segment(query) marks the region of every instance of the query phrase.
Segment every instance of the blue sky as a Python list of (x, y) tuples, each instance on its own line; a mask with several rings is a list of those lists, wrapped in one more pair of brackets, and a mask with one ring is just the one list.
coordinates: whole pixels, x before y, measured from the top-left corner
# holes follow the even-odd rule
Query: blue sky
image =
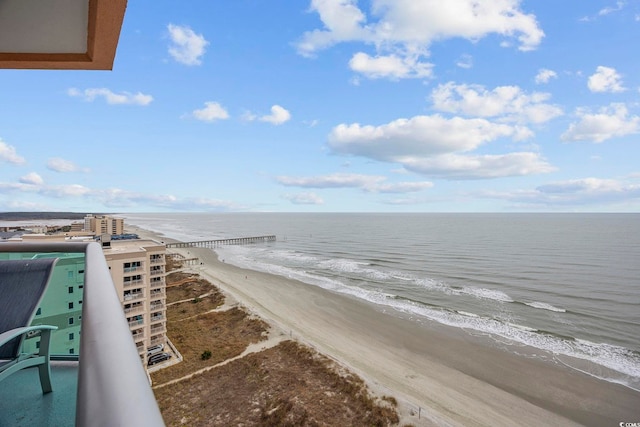
[(639, 212), (640, 204), (640, 1), (396, 0), (268, 0), (198, 1), (132, 0), (127, 9), (113, 71), (50, 71), (0, 70), (0, 211), (158, 212), (191, 211), (412, 212), (582, 212)]

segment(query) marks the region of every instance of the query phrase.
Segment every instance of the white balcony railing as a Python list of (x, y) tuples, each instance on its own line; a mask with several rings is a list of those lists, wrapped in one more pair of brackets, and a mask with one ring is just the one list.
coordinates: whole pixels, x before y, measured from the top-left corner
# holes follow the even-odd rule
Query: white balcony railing
[(152, 334), (154, 334), (166, 332), (166, 326), (164, 323), (160, 325), (156, 325), (152, 326), (150, 330)]
[(150, 274), (152, 276), (156, 276), (162, 274), (164, 274), (164, 269), (162, 268), (158, 268), (156, 267), (151, 269)]
[(163, 321), (165, 318), (165, 316), (161, 314), (157, 314), (159, 315), (151, 316), (152, 317), (150, 319), (151, 323), (160, 322), (158, 321)]
[(150, 292), (150, 297), (160, 297), (165, 295), (165, 293), (164, 289), (152, 289)]
[(144, 293), (140, 292), (136, 293), (134, 293), (124, 294), (124, 300), (127, 301), (132, 301), (144, 298)]
[(144, 305), (140, 305), (138, 306), (127, 308), (124, 309), (124, 313), (128, 315), (134, 314), (137, 313), (141, 313), (145, 311), (144, 309)]
[(135, 285), (141, 285), (143, 284), (143, 280), (141, 279), (135, 279), (137, 280), (132, 280), (126, 281), (126, 279), (123, 283), (123, 287), (127, 287)]

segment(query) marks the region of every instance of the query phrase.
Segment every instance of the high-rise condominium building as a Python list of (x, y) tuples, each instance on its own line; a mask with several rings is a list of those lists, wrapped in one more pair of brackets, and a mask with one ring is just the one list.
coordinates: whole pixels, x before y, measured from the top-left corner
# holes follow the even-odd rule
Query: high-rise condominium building
[[(164, 244), (151, 240), (133, 239), (111, 240), (109, 235), (103, 235), (102, 240), (103, 252), (118, 296), (122, 304), (124, 313), (141, 359), (146, 363), (147, 349), (152, 346), (166, 343), (166, 305), (165, 258), (166, 248)], [(48, 289), (34, 318), (34, 324), (49, 324), (59, 327), (52, 337), (51, 352), (56, 355), (74, 355), (79, 353), (79, 343), (81, 332), (82, 312), (85, 264), (83, 254), (39, 254), (35, 257), (58, 256), (59, 260), (51, 278)], [(23, 240), (32, 242), (57, 240), (66, 241), (63, 235), (24, 235)], [(37, 341), (28, 339), (25, 343), (25, 350), (34, 351)], [(35, 255), (25, 253), (20, 256), (30, 257)]]
[(107, 235), (119, 235), (124, 233), (124, 219), (105, 215), (87, 215), (84, 219), (84, 230), (86, 231), (93, 232), (96, 236)]
[(156, 345), (166, 343), (166, 318), (165, 245), (152, 240), (146, 240), (133, 239), (107, 242), (103, 241), (103, 251), (118, 295), (123, 305), (124, 313), (135, 341), (141, 359), (146, 361), (147, 348)]

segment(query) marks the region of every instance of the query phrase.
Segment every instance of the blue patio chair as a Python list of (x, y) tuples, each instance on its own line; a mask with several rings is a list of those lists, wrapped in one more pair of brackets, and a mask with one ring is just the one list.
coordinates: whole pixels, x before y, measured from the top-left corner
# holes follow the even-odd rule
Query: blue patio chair
[[(41, 386), (44, 394), (52, 391), (50, 376), (49, 353), (51, 331), (58, 327), (46, 325), (30, 326), (49, 282), (57, 258), (45, 259), (0, 260), (0, 382), (19, 370), (30, 367), (38, 367)], [(24, 338), (40, 333), (40, 344), (37, 353), (21, 353)]]

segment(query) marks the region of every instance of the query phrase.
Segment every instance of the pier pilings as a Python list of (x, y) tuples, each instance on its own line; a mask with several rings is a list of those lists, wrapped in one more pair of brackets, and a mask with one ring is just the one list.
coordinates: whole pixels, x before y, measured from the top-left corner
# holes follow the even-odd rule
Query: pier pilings
[(213, 248), (224, 245), (240, 245), (260, 243), (276, 241), (276, 235), (264, 235), (266, 236), (243, 237), (238, 238), (218, 239), (184, 242), (167, 243), (166, 248), (187, 248), (191, 247), (206, 248)]

